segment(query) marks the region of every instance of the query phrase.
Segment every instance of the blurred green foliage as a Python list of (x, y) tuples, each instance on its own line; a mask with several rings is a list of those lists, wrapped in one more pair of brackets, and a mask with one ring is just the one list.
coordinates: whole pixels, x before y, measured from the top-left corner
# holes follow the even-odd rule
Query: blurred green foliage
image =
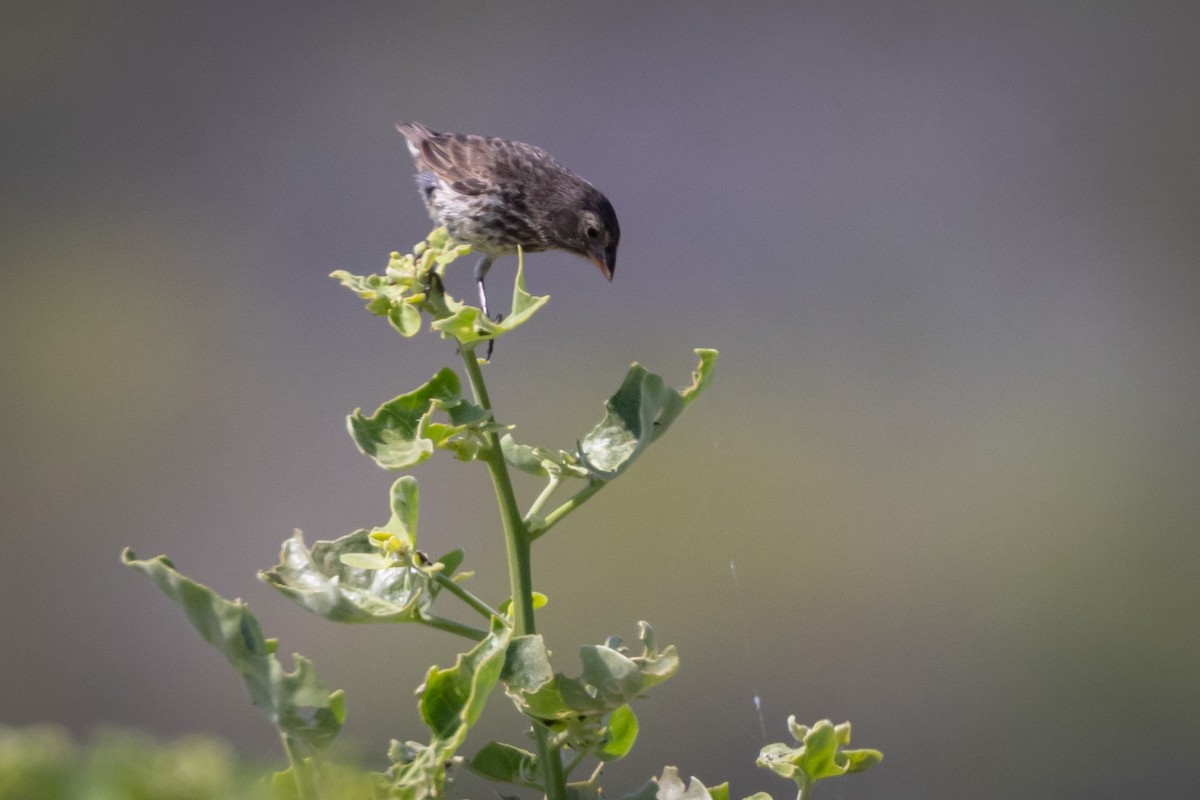
[(228, 745), (210, 737), (192, 736), (165, 742), (141, 733), (114, 729), (101, 732), (86, 746), (75, 742), (63, 729), (52, 726), (37, 726), (21, 729), (0, 727), (0, 800), (170, 800), (247, 800), (272, 797), (265, 772), (239, 760)]
[[(137, 731), (115, 728), (100, 730), (89, 743), (77, 743), (63, 728), (45, 725), (24, 728), (0, 727), (0, 800), (286, 800), (288, 783), (276, 780), (269, 768), (240, 759), (229, 744), (209, 736), (191, 735), (168, 741)], [(369, 772), (352, 765), (325, 762), (321, 770), (322, 789), (341, 800), (367, 800), (372, 797), (376, 780)]]

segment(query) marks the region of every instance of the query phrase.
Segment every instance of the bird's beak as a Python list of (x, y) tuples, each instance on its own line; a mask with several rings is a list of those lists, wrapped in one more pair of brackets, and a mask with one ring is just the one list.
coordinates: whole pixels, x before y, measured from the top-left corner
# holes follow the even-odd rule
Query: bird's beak
[(589, 249), (587, 256), (593, 263), (595, 263), (607, 280), (612, 281), (615, 268), (616, 255), (617, 249), (616, 245), (604, 248), (597, 244), (597, 245)]

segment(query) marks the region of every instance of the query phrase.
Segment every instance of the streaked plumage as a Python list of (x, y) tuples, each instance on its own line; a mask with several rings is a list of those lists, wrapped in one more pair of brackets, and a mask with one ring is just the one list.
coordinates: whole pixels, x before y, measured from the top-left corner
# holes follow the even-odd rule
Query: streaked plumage
[(483, 279), (495, 258), (516, 253), (518, 245), (527, 252), (561, 249), (590, 259), (611, 282), (621, 230), (610, 201), (592, 185), (561, 166), (543, 149), (524, 143), (483, 136), (435, 132), (416, 122), (396, 124), (397, 130), (406, 137), (417, 171), (416, 180), (432, 220), (446, 228), (453, 239), (470, 245), (483, 256), (475, 270), (483, 311), (488, 312)]

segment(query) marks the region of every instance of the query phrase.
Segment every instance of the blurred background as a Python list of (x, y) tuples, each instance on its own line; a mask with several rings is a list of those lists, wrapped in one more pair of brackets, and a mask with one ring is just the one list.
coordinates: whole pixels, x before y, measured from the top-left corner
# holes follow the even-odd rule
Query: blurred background
[[(602, 416), (602, 404), (634, 359), (684, 386), (698, 345), (722, 350), (714, 386), (631, 471), (538, 545), (534, 584), (552, 599), (538, 619), (567, 672), (577, 672), (576, 646), (615, 634), (634, 640), (639, 618), (680, 649), (684, 668), (640, 706), (641, 742), (605, 783), (618, 796), (670, 763), (712, 785), (729, 778), (734, 796), (793, 789), (752, 763), (764, 740), (786, 740), (785, 718), (853, 720), (856, 744), (883, 749), (883, 766), (824, 790), (829, 797), (1200, 796), (1200, 77), (1200, 12), (1194, 3), (458, 4), (177, 3), (11, 0), (0, 6), (0, 438), (0, 723), (60, 722), (81, 735), (110, 722), (162, 733), (214, 732), (249, 754), (280, 761), (276, 738), (235, 676), (146, 578), (117, 564), (120, 548), (171, 555), (184, 573), (249, 602), (269, 635), (312, 658), (327, 684), (348, 691), (347, 748), (378, 766), (389, 738), (423, 739), (411, 693), (430, 663), (450, 664), (459, 642), (423, 629), (337, 626), (299, 610), (255, 579), (295, 527), (317, 540), (385, 522), (390, 475), (359, 455), (344, 430), (344, 415), (412, 389), (456, 355), (433, 335), (403, 341), (326, 276), (334, 269), (376, 273), (430, 229), (395, 120), (536, 142), (600, 187), (618, 208), (624, 237), (615, 282), (563, 253), (528, 258), (529, 289), (554, 298), (533, 323), (501, 341), (488, 374), (497, 411), (523, 441), (568, 448)], [(507, 588), (487, 472), (440, 457), (422, 467), (422, 546), (433, 553), (464, 546), (476, 591), (498, 601)], [(467, 750), (515, 729), (516, 713), (497, 698)], [(451, 275), (450, 290), (471, 298), (470, 265)], [(515, 268), (510, 258), (491, 273), (501, 298)]]

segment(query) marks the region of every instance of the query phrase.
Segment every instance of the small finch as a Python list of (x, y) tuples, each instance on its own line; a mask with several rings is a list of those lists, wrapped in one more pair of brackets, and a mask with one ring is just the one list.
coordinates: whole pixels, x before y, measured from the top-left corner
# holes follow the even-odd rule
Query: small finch
[(396, 129), (405, 136), (417, 170), (416, 180), (432, 220), (446, 227), (450, 236), (483, 255), (475, 269), (482, 309), (488, 313), (484, 279), (496, 257), (515, 254), (519, 247), (528, 253), (558, 249), (588, 258), (612, 281), (620, 232), (614, 208), (607, 198), (591, 184), (559, 165), (548, 153), (533, 145), (491, 137), (435, 132), (416, 122), (397, 123)]

